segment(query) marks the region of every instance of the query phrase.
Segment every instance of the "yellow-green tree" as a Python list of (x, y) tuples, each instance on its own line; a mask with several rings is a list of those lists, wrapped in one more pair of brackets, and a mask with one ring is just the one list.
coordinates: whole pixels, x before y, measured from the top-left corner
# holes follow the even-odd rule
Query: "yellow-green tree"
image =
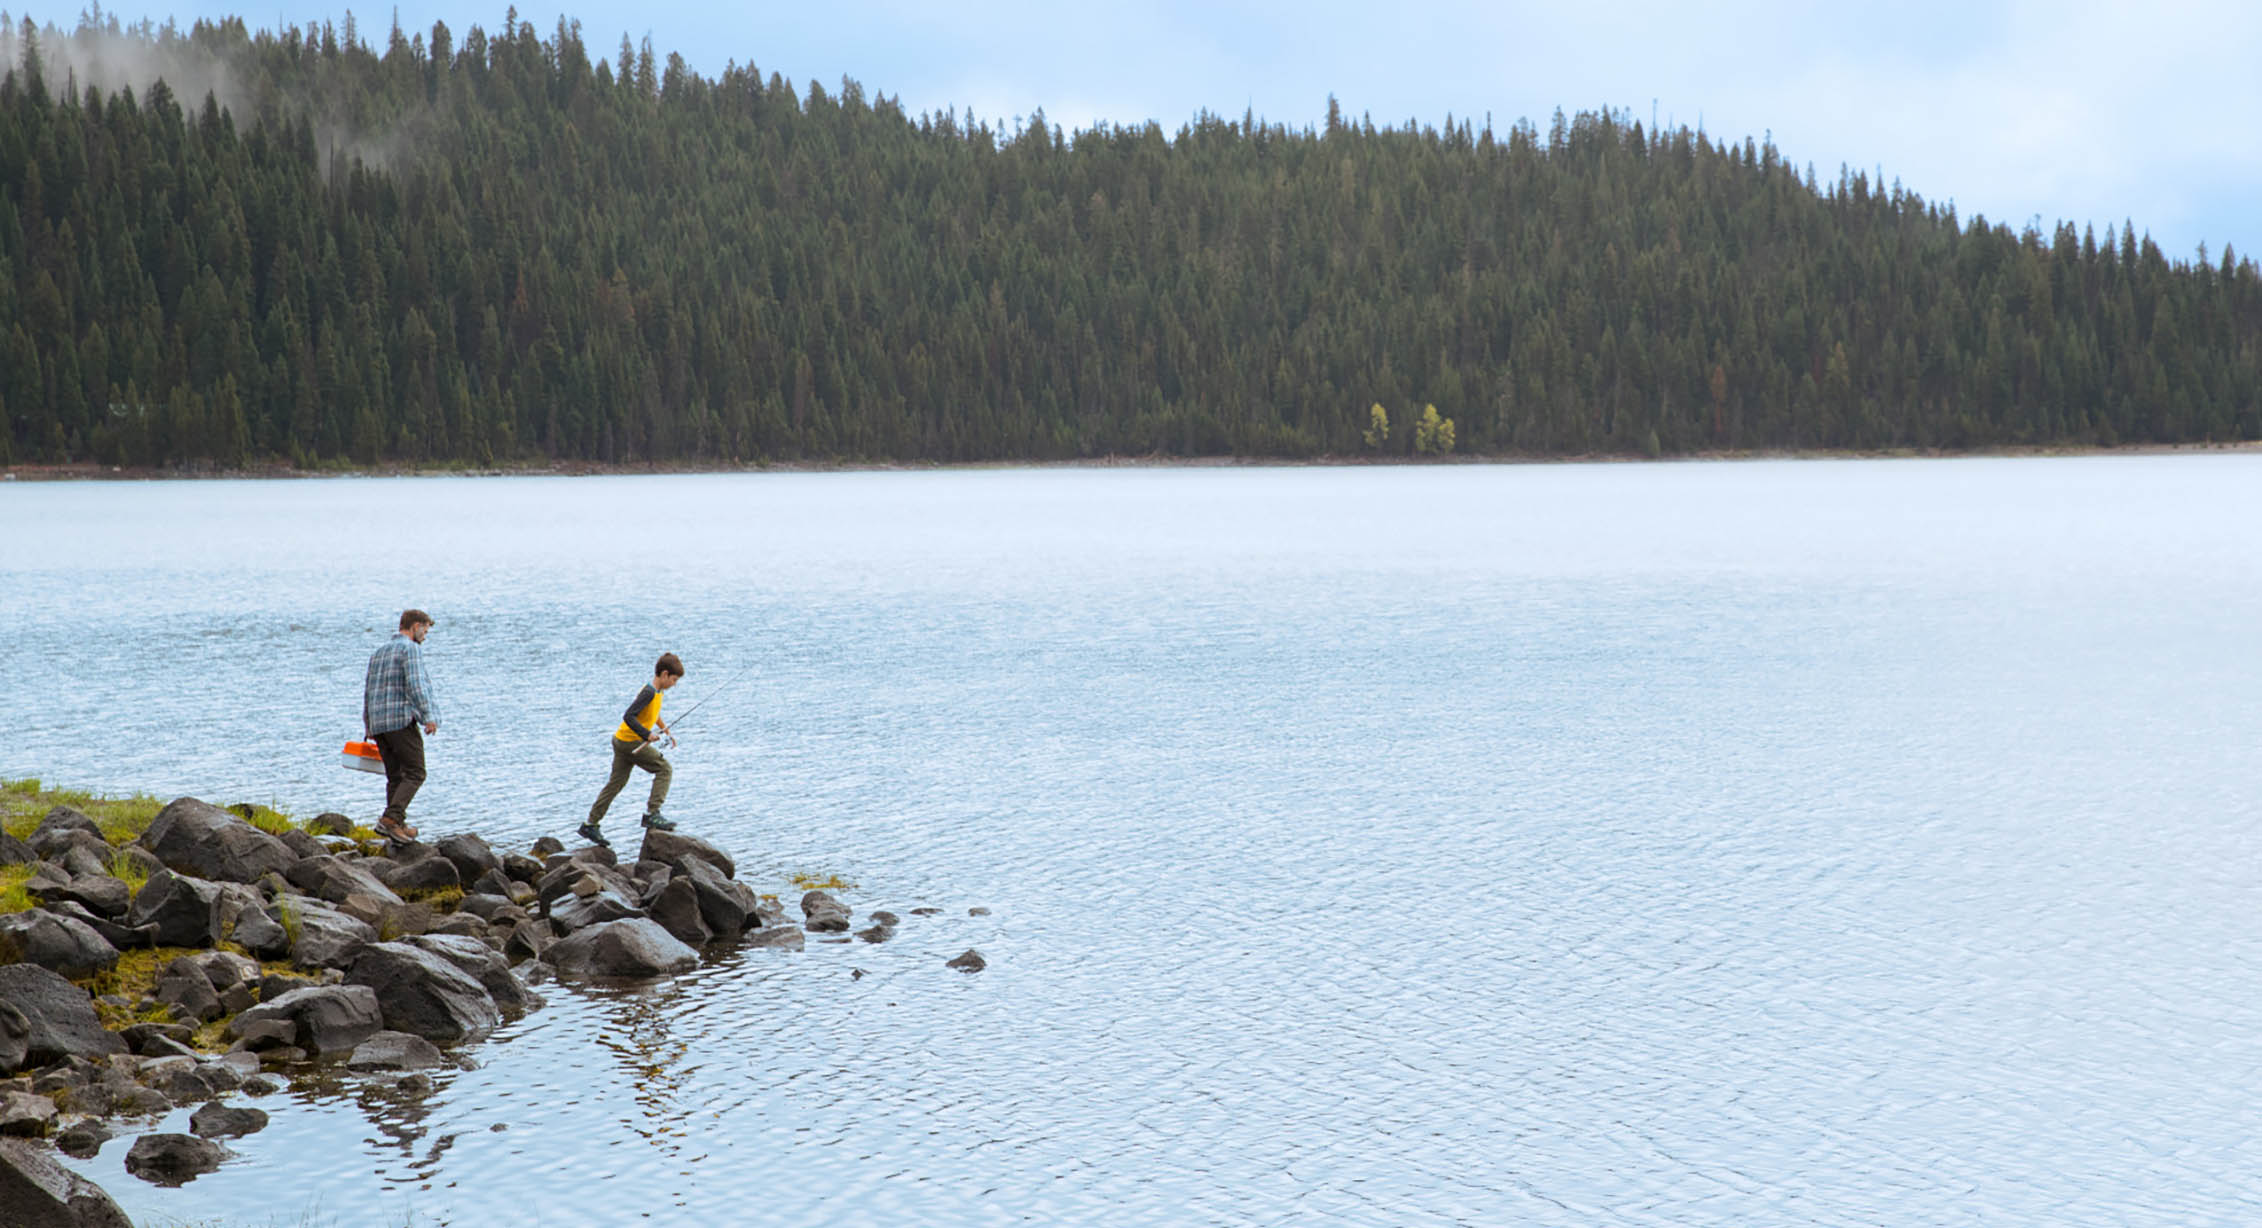
[(1454, 420), (1440, 416), (1435, 404), (1426, 404), (1415, 428), (1415, 449), (1417, 453), (1443, 455), (1453, 452), (1456, 440)]
[(1363, 434), (1364, 442), (1369, 449), (1380, 450), (1386, 447), (1390, 432), (1390, 425), (1387, 410), (1379, 402), (1370, 406), (1369, 423)]

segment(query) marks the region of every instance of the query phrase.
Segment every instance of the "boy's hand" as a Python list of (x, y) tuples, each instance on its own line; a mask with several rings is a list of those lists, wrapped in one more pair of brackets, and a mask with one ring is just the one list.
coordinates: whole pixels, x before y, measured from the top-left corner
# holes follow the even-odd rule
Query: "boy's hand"
[(423, 723), (423, 731), (427, 734), (431, 734), (436, 733), (438, 726), (437, 722), (433, 721), (427, 721)]

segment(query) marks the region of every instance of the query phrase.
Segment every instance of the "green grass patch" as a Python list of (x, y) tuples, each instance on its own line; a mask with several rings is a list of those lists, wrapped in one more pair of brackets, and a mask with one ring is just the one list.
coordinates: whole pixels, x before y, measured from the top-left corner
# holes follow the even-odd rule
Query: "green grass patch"
[(437, 913), (452, 912), (459, 906), (466, 893), (460, 886), (405, 890), (397, 892), (406, 902), (427, 904)]
[(54, 806), (63, 805), (77, 809), (96, 822), (106, 841), (119, 846), (141, 835), (166, 803), (147, 794), (114, 799), (76, 790), (46, 789), (37, 777), (14, 780), (0, 780), (0, 827), (20, 839), (28, 838)]
[(34, 907), (37, 903), (24, 886), (32, 872), (32, 867), (25, 865), (0, 866), (0, 914), (22, 912)]
[(148, 874), (145, 865), (121, 851), (112, 858), (109, 868), (110, 874), (125, 883), (131, 891), (138, 894), (147, 881)]

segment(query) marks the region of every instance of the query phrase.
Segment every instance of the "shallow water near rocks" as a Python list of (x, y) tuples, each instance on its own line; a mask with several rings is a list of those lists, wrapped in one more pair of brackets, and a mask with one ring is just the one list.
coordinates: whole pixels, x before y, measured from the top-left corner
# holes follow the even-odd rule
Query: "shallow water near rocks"
[[(406, 604), (440, 619), (427, 648), (444, 713), (415, 817), (430, 835), (471, 828), (508, 847), (570, 832), (607, 773), (606, 736), (663, 648), (692, 668), (669, 710), (717, 696), (685, 724), (670, 815), (737, 854), (742, 879), (792, 897), (791, 875), (840, 876), (845, 903), (904, 917), (888, 943), (811, 941), (804, 953), (715, 949), (696, 974), (641, 988), (541, 987), (549, 1002), (411, 1094), (353, 1075), (260, 1100), (274, 1120), (218, 1172), (166, 1191), (124, 1174), (125, 1134), (82, 1163), (142, 1224), (1045, 1223), (1172, 1224), (2234, 1224), (2262, 1219), (2262, 668), (2255, 651), (2262, 456), (1349, 469), (1188, 469), (0, 486), (0, 772), (65, 785), (375, 814), (377, 780), (335, 766), (357, 724), (362, 664)], [(970, 946), (990, 961), (975, 975), (943, 967)], [(641, 777), (610, 823), (631, 834)]]

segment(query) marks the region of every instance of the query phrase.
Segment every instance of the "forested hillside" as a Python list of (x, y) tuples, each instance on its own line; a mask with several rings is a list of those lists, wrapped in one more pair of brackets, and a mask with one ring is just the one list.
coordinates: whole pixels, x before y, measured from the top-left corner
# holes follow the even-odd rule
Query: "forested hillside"
[[(1546, 454), (2252, 439), (2262, 435), (2262, 275), (2230, 251), (2173, 261), (2132, 230), (2015, 232), (1853, 173), (1818, 184), (1767, 144), (1645, 128), (1608, 111), (1513, 127), (1381, 125), (1335, 113), (1316, 131), (1205, 116), (1173, 133), (1155, 125), (1063, 133), (1039, 116), (1004, 129), (951, 114), (917, 115), (852, 83), (798, 87), (749, 65), (707, 79), (645, 47), (593, 54), (573, 26), (395, 32), (371, 46), (352, 29), (122, 28), (97, 16), (74, 31), (10, 27), (0, 125), (0, 460), (163, 464), (1055, 458), (1119, 453), (1301, 455), (1413, 452), (1423, 404), (1453, 420), (1460, 452)], [(104, 87), (126, 61), (170, 66), (170, 84)]]

